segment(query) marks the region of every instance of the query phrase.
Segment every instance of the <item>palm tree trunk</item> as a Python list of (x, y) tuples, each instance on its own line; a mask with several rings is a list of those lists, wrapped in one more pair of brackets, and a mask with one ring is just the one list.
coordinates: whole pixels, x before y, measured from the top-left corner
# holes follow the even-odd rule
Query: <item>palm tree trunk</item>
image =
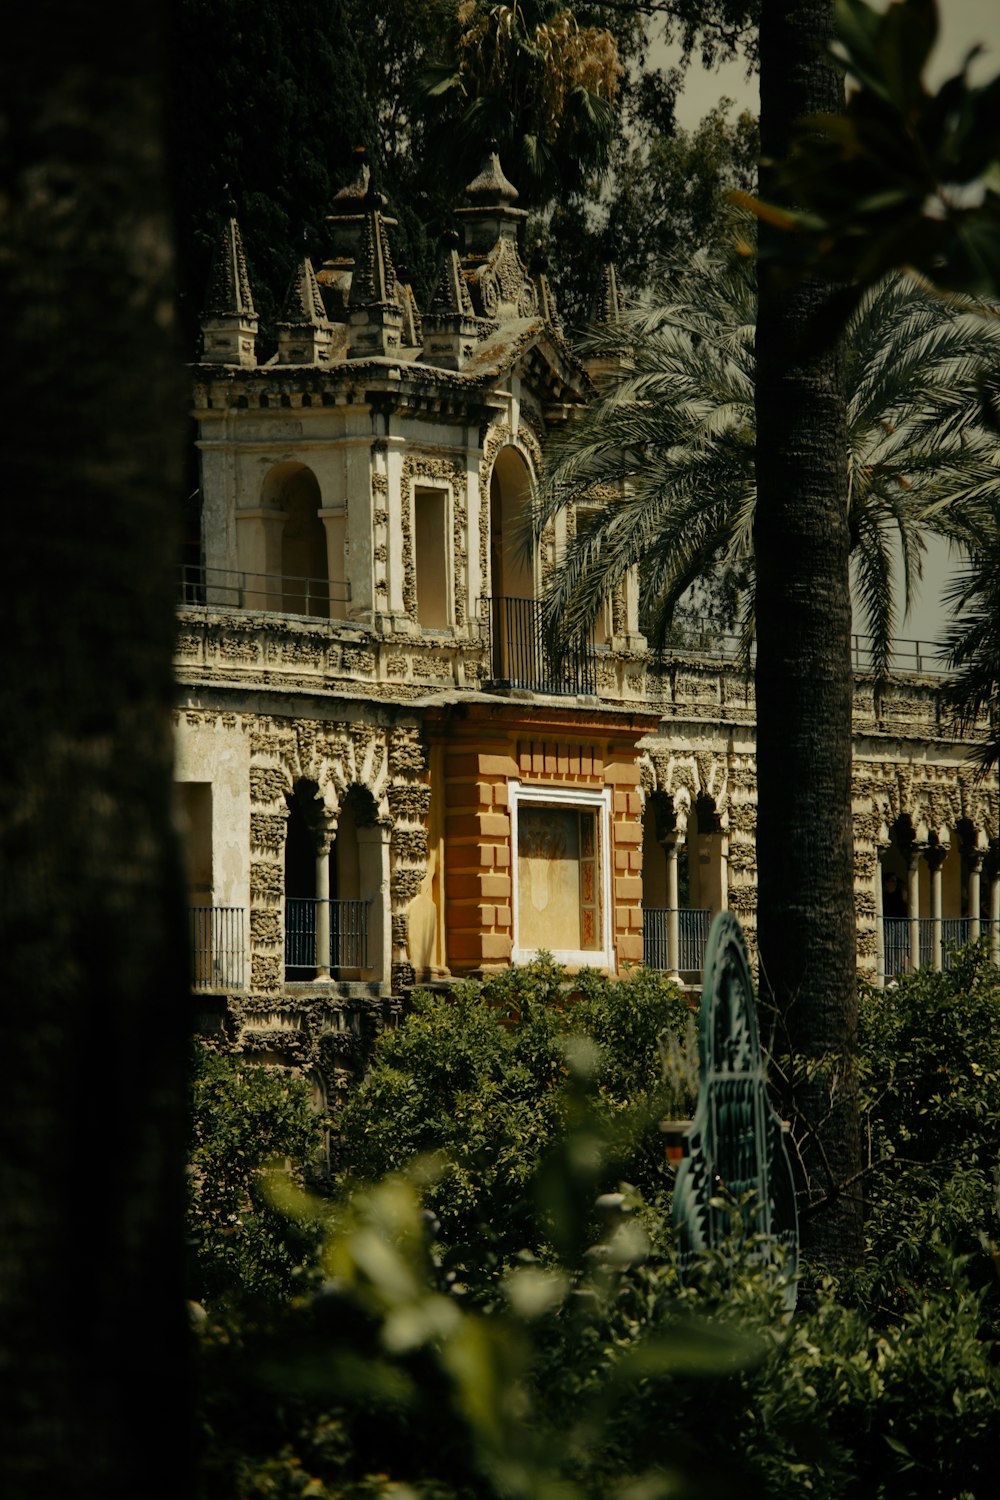
[[(854, 1263), (861, 1254), (861, 1216), (857, 1190), (836, 1191), (857, 1172), (859, 1151), (854, 1055), (856, 1040), (856, 965), (851, 802), (851, 618), (846, 490), (846, 429), (840, 351), (810, 349), (806, 329), (825, 291), (812, 283), (782, 286), (772, 272), (761, 272), (757, 333), (757, 502), (755, 532), (757, 579), (757, 780), (758, 931), (762, 1001), (773, 1019), (772, 1047), (784, 1071), (782, 1107), (793, 1116), (796, 1136), (802, 1139), (803, 1243), (825, 1263)], [(760, 37), (762, 153), (766, 160), (785, 156), (792, 122), (803, 114), (840, 108), (841, 82), (821, 50), (832, 29), (831, 0), (763, 0)]]
[(0, 678), (0, 979), (4, 1072), (0, 1141), (0, 1494), (176, 1498), (191, 1493), (187, 1348), (182, 1279), (186, 948), (171, 816), (172, 576), (184, 425), (182, 370), (172, 340), (171, 262), (159, 72), (164, 54), (156, 6), (90, 5), (38, 0), (5, 29), (0, 87), (0, 325), (3, 329), (5, 541), (0, 556), (5, 659)]

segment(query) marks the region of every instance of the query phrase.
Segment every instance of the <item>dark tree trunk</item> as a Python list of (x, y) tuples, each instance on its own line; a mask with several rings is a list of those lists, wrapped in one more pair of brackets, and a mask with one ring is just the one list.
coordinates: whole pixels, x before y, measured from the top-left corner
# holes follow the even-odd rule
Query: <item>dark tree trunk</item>
[(3, 1048), (3, 1101), (0, 1121), (0, 1494), (178, 1499), (192, 1493), (185, 1316), (182, 1285), (185, 1027), (185, 946), (178, 869), (171, 829), (172, 568), (184, 424), (182, 372), (173, 343), (171, 265), (159, 71), (164, 53), (157, 6), (36, 2), (6, 26), (0, 70), (0, 327), (3, 331), (5, 536), (0, 561), (5, 658), (0, 677), (0, 996)]
[[(772, 1043), (777, 1059), (795, 1056), (794, 1072), (778, 1085), (803, 1143), (804, 1243), (818, 1259), (834, 1264), (855, 1262), (861, 1254), (861, 1217), (857, 1183), (837, 1194), (858, 1169), (859, 1151), (854, 1056), (856, 1037), (856, 961), (851, 800), (852, 690), (845, 405), (839, 349), (815, 352), (806, 330), (825, 291), (814, 284), (782, 285), (762, 271), (757, 331), (757, 503), (755, 531), (757, 578), (757, 781), (758, 930), (762, 1000), (776, 1018)], [(760, 36), (762, 153), (775, 160), (787, 153), (790, 127), (802, 115), (841, 107), (841, 81), (821, 50), (832, 29), (832, 0), (763, 0)], [(813, 1215), (809, 1210), (832, 1193), (832, 1201)]]

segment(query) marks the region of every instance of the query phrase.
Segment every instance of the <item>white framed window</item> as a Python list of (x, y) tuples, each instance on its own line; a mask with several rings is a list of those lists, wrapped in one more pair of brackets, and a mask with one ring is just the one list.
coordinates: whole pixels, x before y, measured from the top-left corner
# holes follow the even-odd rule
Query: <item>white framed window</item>
[(513, 877), (512, 882), (513, 962), (527, 962), (544, 948), (559, 962), (574, 966), (613, 967), (611, 931), (610, 788), (583, 789), (525, 785), (516, 780), (508, 783), (511, 823)]

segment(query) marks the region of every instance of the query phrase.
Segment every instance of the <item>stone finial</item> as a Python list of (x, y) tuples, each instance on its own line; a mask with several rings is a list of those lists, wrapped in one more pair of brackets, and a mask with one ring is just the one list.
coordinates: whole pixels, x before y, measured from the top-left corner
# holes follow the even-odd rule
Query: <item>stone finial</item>
[(349, 359), (393, 354), (400, 349), (403, 318), (397, 295), (397, 280), (382, 212), (384, 199), (370, 184), (365, 199), (364, 222), (352, 277), (349, 300)]
[(327, 318), (322, 297), (311, 260), (306, 255), (299, 263), (290, 283), (278, 324), (278, 360), (280, 364), (324, 365), (330, 363), (333, 331)]
[[(324, 270), (349, 271), (357, 256), (364, 227), (366, 200), (372, 190), (371, 173), (365, 150), (361, 148), (355, 152), (355, 171), (352, 180), (337, 192), (332, 202), (330, 213), (326, 216), (331, 242), (331, 259), (324, 264)], [(383, 214), (384, 221), (391, 227), (395, 226), (395, 220)], [(323, 285), (324, 278), (321, 272), (320, 279)]]
[(370, 168), (367, 161), (367, 153), (363, 147), (355, 151), (356, 170), (353, 179), (335, 194), (329, 218), (358, 214), (362, 211), (370, 183)]
[(486, 256), (501, 237), (516, 241), (519, 227), (527, 217), (527, 211), (513, 206), (519, 196), (516, 189), (505, 176), (496, 149), (491, 149), (484, 158), (477, 176), (468, 185), (465, 191), (465, 206), (456, 210), (456, 216), (464, 223), (468, 256)]
[(206, 363), (256, 367), (255, 344), (259, 322), (253, 302), (242, 239), (237, 220), (231, 216), (225, 221), (216, 243), (202, 323), (203, 343), (202, 361)]
[(519, 193), (503, 172), (497, 150), (493, 146), (481, 162), (479, 174), (466, 186), (465, 197), (474, 202), (479, 201), (493, 204), (503, 202), (513, 203), (518, 199)]
[(479, 329), (468, 287), (458, 253), (458, 234), (451, 229), (442, 237), (443, 261), (441, 273), (432, 299), (430, 311), (424, 318), (424, 362), (448, 369), (459, 369), (471, 353), (479, 337)]

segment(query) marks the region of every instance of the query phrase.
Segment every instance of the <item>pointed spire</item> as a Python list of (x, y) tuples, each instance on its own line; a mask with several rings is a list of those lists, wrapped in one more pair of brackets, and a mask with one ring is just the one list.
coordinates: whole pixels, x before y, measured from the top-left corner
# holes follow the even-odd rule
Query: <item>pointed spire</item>
[[(591, 323), (613, 325), (619, 322), (623, 316), (624, 306), (619, 286), (616, 264), (609, 260), (603, 264), (600, 278), (591, 307)], [(591, 355), (583, 361), (592, 380), (599, 384), (604, 378), (616, 376), (633, 364), (633, 351), (623, 336), (620, 346), (609, 346), (602, 353)]]
[(203, 341), (203, 362), (250, 367), (256, 366), (255, 343), (258, 327), (258, 320), (252, 296), (241, 234), (235, 217), (231, 216), (224, 223), (216, 243), (202, 323)]
[(463, 275), (458, 252), (459, 237), (456, 231), (450, 229), (442, 237), (444, 257), (441, 273), (431, 303), (431, 313), (436, 314), (473, 316), (473, 308), (466, 281)]
[(306, 255), (299, 263), (290, 283), (281, 315), (281, 321), (293, 324), (315, 324), (325, 321), (325, 310), (310, 258)]
[(384, 200), (370, 183), (365, 199), (364, 224), (352, 277), (349, 301), (350, 330), (349, 357), (357, 358), (392, 354), (400, 349), (403, 318), (397, 297), (397, 280), (382, 212)]
[(548, 260), (540, 244), (536, 244), (531, 258), (529, 270), (537, 290), (539, 310), (546, 322), (557, 332), (562, 332), (562, 321), (559, 315), (554, 294), (547, 275)]
[(423, 320), (425, 343), (423, 359), (426, 363), (448, 369), (459, 369), (472, 352), (479, 337), (479, 327), (458, 252), (459, 235), (450, 229), (442, 236), (443, 264), (429, 312)]
[(330, 362), (333, 330), (326, 316), (324, 305), (311, 260), (305, 255), (293, 275), (278, 324), (278, 359), (280, 364), (326, 364)]
[(610, 323), (619, 321), (623, 311), (616, 266), (613, 261), (608, 260), (602, 265), (601, 276), (591, 306), (591, 321), (597, 323)]
[(401, 340), (405, 347), (418, 347), (422, 342), (422, 323), (412, 285), (412, 272), (408, 265), (399, 262), (396, 267), (396, 300), (402, 316)]

